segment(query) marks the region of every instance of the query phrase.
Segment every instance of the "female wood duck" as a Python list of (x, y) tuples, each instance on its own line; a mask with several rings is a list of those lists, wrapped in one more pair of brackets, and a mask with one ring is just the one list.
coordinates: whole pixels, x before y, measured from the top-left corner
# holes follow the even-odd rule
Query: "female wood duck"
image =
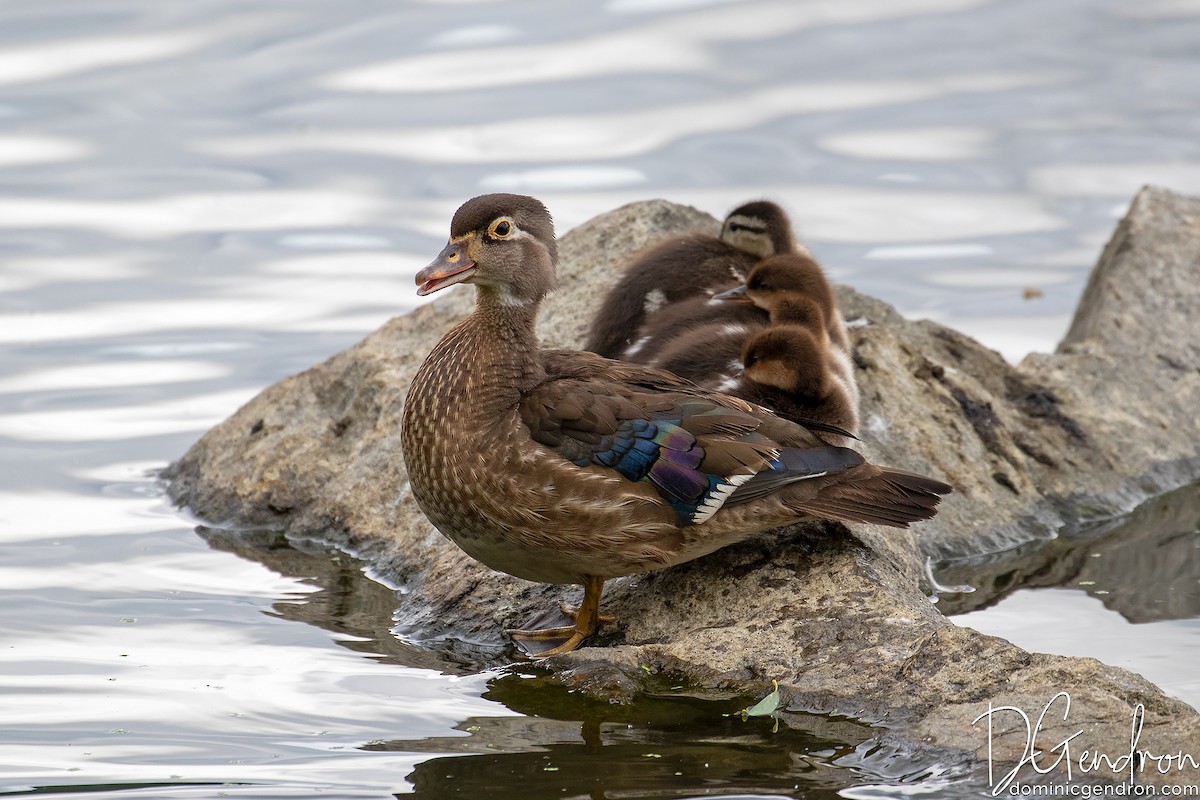
[(476, 285), (476, 309), (440, 340), (414, 377), (403, 412), (403, 448), (413, 494), (432, 523), (470, 555), (497, 570), (532, 581), (582, 584), (586, 590), (573, 627), (509, 632), (518, 639), (568, 639), (542, 656), (568, 652), (598, 629), (601, 592), (606, 579), (666, 567), (699, 557), (762, 530), (813, 517), (900, 526), (935, 515), (940, 497), (952, 488), (934, 479), (871, 465), (853, 450), (827, 446), (805, 428), (738, 399), (704, 390), (668, 373), (576, 351), (539, 350), (534, 325), (539, 304), (556, 283), (557, 247), (550, 215), (540, 202), (524, 195), (494, 194), (469, 199), (452, 217), (450, 241), (434, 261), (416, 275), (419, 296), (465, 281)]
[[(733, 210), (725, 220), (719, 237), (699, 234), (674, 237), (652, 247), (635, 257), (620, 281), (607, 295), (592, 323), (584, 349), (612, 358), (622, 357), (622, 352), (644, 339), (643, 325), (666, 307), (696, 297), (707, 299), (714, 293), (744, 281), (751, 268), (761, 259), (775, 253), (790, 252), (796, 249), (789, 220), (783, 209), (769, 201), (761, 200), (747, 203)], [(668, 329), (667, 337), (678, 331)]]

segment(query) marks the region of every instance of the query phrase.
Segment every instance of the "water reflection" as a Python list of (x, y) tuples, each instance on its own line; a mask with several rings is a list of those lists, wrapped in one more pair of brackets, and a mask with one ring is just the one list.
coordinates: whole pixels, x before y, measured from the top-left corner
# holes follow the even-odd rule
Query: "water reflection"
[(588, 699), (529, 675), (509, 674), (492, 679), (484, 696), (523, 714), (519, 717), (466, 719), (455, 727), (470, 736), (396, 740), (367, 745), (372, 751), (453, 752), (456, 756), (422, 761), (408, 778), (417, 796), (434, 798), (472, 794), (499, 798), (548, 797), (688, 797), (700, 795), (795, 794), (810, 797), (835, 797), (840, 789), (880, 781), (893, 786), (917, 783), (947, 774), (946, 767), (879, 744), (880, 730), (844, 718), (790, 713), (778, 727), (769, 717), (744, 720), (736, 713), (748, 704), (747, 698), (694, 697), (679, 693), (644, 696), (631, 705), (616, 705)]
[(403, 603), (401, 593), (367, 577), (363, 563), (321, 543), (289, 540), (283, 532), (262, 530), (236, 531), (204, 526), (196, 530), (210, 546), (265, 565), (274, 572), (312, 584), (315, 590), (301, 601), (283, 601), (272, 604), (273, 613), (280, 618), (307, 623), (343, 636), (340, 644), (354, 651), (369, 654), (383, 662), (430, 669), (446, 674), (468, 675), (504, 662), (504, 654), (494, 648), (483, 648), (459, 641), (412, 642), (394, 633), (396, 610)]
[(1030, 650), (1091, 657), (1143, 674), (1170, 694), (1200, 708), (1200, 677), (1194, 667), (1200, 660), (1200, 484), (1194, 484), (1147, 503), (1126, 516), (1064, 531), (1055, 539), (1029, 543), (1008, 552), (945, 562), (936, 568), (939, 582), (968, 582), (980, 589), (975, 594), (943, 595), (938, 606), (956, 622), (1007, 639)]
[[(6, 699), (0, 791), (176, 797), (230, 795), (376, 797), (406, 790), (406, 774), (428, 794), (450, 793), (449, 773), (486, 792), (512, 768), (549, 795), (558, 778), (589, 794), (609, 755), (638, 793), (821, 792), (859, 780), (912, 791), (895, 752), (868, 757), (869, 735), (852, 725), (767, 734), (750, 723), (712, 718), (697, 699), (666, 697), (652, 725), (561, 696), (530, 679), (477, 671), (507, 657), (466, 643), (406, 641), (391, 629), (401, 597), (337, 553), (207, 535), (210, 548), (159, 503), (144, 467), (160, 466), (261, 387), (331, 356), (412, 303), (411, 277), (444, 242), (448, 217), (466, 195), (493, 190), (534, 191), (551, 205), (561, 231), (627, 201), (661, 195), (720, 215), (750, 197), (769, 196), (788, 206), (803, 237), (838, 280), (976, 335), (1011, 358), (1053, 347), (1129, 192), (1148, 179), (1190, 192), (1198, 189), (1196, 3), (1186, 0), (1072, 2), (945, 0), (792, 3), (775, 0), (631, 0), (520, 5), (452, 0), (408, 4), (135, 3), (94, 0), (66, 15), (57, 3), (0, 3), (4, 190), (0, 207), (0, 629), (0, 679)], [(1085, 616), (1110, 655), (1151, 625), (1157, 640), (1137, 640), (1171, 672), (1186, 673), (1196, 633), (1168, 616), (1191, 613), (1186, 526), (1175, 537), (1092, 530), (1051, 569), (1037, 560), (973, 565), (1001, 612), (1031, 594), (1011, 590), (1061, 580), (1075, 590), (1034, 599)], [(470, 748), (523, 735), (537, 746), (509, 756)], [(690, 772), (706, 755), (723, 770), (712, 785)], [(1136, 619), (1161, 619), (1132, 632), (1100, 600)], [(1112, 553), (1134, 565), (1136, 583), (1124, 584)], [(747, 740), (763, 757), (739, 773)], [(1018, 616), (1037, 620), (1038, 607), (1013, 606)], [(694, 720), (690, 739), (669, 716)], [(369, 741), (412, 750), (361, 749)]]
[[(386, 738), (361, 745), (370, 752), (451, 754), (455, 756), (418, 760), (408, 779), (420, 798), (477, 793), (491, 797), (582, 796), (671, 797), (711, 794), (802, 792), (831, 797), (841, 788), (868, 783), (904, 784), (947, 775), (949, 766), (880, 746), (882, 730), (841, 717), (786, 712), (783, 726), (766, 717), (744, 720), (735, 713), (759, 699), (707, 692), (698, 694), (664, 680), (662, 694), (641, 695), (632, 705), (615, 705), (586, 697), (548, 681), (526, 664), (491, 673), (481, 698), (503, 705), (512, 715), (465, 716), (453, 727), (463, 735)], [(509, 651), (475, 648), (465, 642), (408, 642), (394, 633), (396, 609), (404, 604), (403, 593), (366, 578), (362, 562), (315, 542), (290, 542), (282, 532), (224, 530), (205, 527), (198, 532), (213, 548), (228, 550), (313, 585), (312, 594), (273, 603), (273, 614), (334, 632), (341, 647), (371, 655), (382, 662), (469, 676), (512, 657)]]
[(941, 562), (934, 567), (940, 582), (969, 583), (977, 587), (977, 593), (943, 598), (941, 609), (947, 613), (961, 613), (987, 607), (1020, 588), (1059, 587), (1080, 588), (1132, 623), (1200, 617), (1200, 484), (1193, 484), (1144, 504), (1125, 517), (1086, 524), (1072, 530), (1061, 531), (1055, 539), (1027, 543), (1007, 552)]
[(0, 166), (6, 167), (62, 161), (67, 161), (85, 157), (94, 153), (94, 148), (86, 142), (56, 137), (0, 135)]
[(195, 31), (184, 33), (158, 31), (151, 34), (80, 38), (75, 40), (42, 41), (32, 45), (13, 47), (0, 50), (0, 87), (65, 77), (109, 67), (134, 64), (176, 57), (199, 48), (216, 38), (214, 34)]

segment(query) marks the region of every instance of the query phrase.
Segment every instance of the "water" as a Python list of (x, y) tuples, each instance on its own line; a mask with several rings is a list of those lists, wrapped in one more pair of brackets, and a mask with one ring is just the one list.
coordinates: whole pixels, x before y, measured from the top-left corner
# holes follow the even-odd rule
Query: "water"
[[(451, 212), (467, 196), (500, 188), (538, 194), (564, 229), (626, 201), (659, 195), (721, 214), (749, 197), (772, 196), (792, 210), (800, 234), (838, 280), (969, 332), (1014, 360), (1060, 337), (1100, 247), (1137, 187), (1146, 181), (1200, 194), (1200, 7), (1186, 0), (754, 2), (631, 0), (595, 2), (139, 2), (135, 0), (12, 0), (0, 5), (0, 656), (0, 793), (116, 797), (381, 797), (399, 795), (642, 796), (895, 794), (897, 787), (950, 796), (978, 789), (945, 785), (939, 768), (871, 749), (872, 729), (841, 718), (796, 719), (773, 735), (768, 720), (723, 717), (757, 698), (695, 698), (672, 686), (630, 709), (602, 706), (542, 684), (537, 675), (445, 658), (390, 634), (395, 596), (348, 557), (258, 534), (196, 533), (193, 522), (166, 505), (152, 475), (264, 386), (326, 358), (413, 304), (411, 276), (442, 246)], [(1109, 552), (1130, 541), (1144, 558), (1136, 572), (1044, 574), (1028, 552), (960, 566), (1003, 600), (962, 619), (1039, 649), (1094, 655), (1147, 674), (1171, 693), (1198, 704), (1196, 576), (1183, 570), (1156, 582), (1197, 537), (1192, 488), (1124, 533), (1072, 532), (1066, 538)], [(1114, 601), (1155, 585), (1165, 613), (1142, 617)]]

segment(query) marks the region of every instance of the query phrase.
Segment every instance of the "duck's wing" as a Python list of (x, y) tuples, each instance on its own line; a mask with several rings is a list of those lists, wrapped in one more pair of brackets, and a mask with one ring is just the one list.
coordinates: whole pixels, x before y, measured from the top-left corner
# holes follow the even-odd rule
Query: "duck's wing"
[(754, 418), (760, 432), (787, 447), (807, 448), (824, 446), (825, 442), (811, 433), (817, 431), (858, 439), (853, 434), (838, 426), (801, 417), (784, 419), (757, 398), (745, 399), (698, 386), (694, 382), (665, 370), (638, 364), (601, 357), (593, 353), (559, 349), (543, 349), (541, 354), (548, 381), (563, 379), (595, 380), (643, 390), (673, 392), (706, 399), (715, 405), (734, 410)]
[(790, 483), (842, 472), (862, 464), (864, 459), (852, 450), (822, 445), (804, 449), (784, 446), (770, 434), (770, 428), (791, 425), (734, 398), (709, 396), (684, 381), (685, 392), (666, 388), (683, 380), (669, 374), (642, 368), (631, 375), (632, 382), (616, 381), (604, 365), (586, 360), (560, 367), (573, 377), (552, 377), (522, 397), (519, 412), (533, 439), (579, 467), (608, 470), (630, 481), (648, 483), (676, 512), (682, 525), (704, 522), (727, 503), (737, 503), (773, 492)]
[(656, 391), (675, 391), (687, 393), (703, 393), (702, 389), (690, 381), (672, 373), (638, 364), (603, 357), (590, 352), (559, 349), (544, 349), (540, 353), (548, 381), (563, 379), (593, 380)]

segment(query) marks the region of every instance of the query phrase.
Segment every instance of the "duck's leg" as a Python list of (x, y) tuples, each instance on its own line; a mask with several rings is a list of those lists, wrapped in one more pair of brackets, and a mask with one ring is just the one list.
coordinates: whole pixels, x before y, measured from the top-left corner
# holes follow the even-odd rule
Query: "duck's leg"
[(579, 609), (573, 614), (576, 625), (535, 630), (515, 629), (506, 630), (507, 634), (517, 639), (534, 640), (556, 639), (565, 636), (569, 637), (565, 642), (549, 650), (536, 654), (538, 658), (554, 656), (569, 652), (577, 647), (587, 638), (598, 630), (602, 618), (599, 612), (600, 601), (603, 589), (604, 578), (589, 576), (584, 584), (584, 597)]
[[(562, 601), (559, 606), (561, 612), (572, 620), (576, 620), (581, 608)], [(602, 624), (610, 624), (616, 622), (616, 617), (612, 615), (602, 613), (598, 615), (598, 621)]]

